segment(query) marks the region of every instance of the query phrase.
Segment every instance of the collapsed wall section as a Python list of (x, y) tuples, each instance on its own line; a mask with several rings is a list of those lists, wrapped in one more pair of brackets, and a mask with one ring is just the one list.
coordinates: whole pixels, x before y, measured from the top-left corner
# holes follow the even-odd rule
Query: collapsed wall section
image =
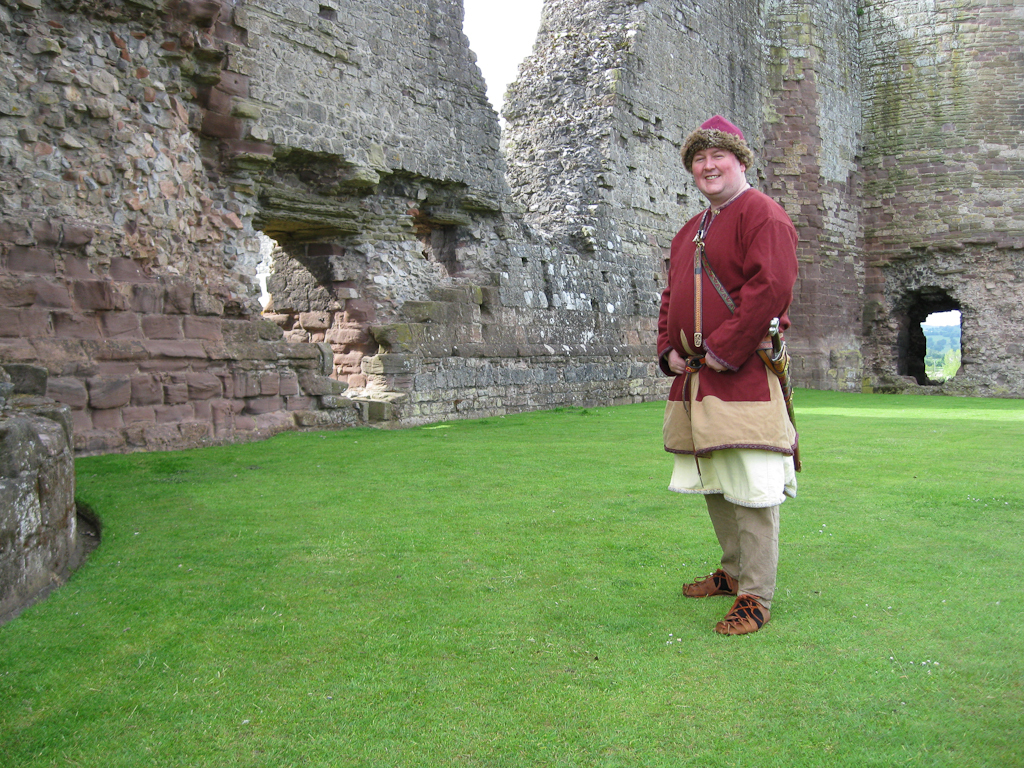
[(1018, 4), (894, 1), (864, 6), (865, 138), (864, 173), (865, 249), (869, 255), (864, 313), (865, 367), (872, 387), (886, 391), (903, 391), (928, 382), (916, 365), (915, 338), (921, 341), (919, 324), (929, 311), (960, 310), (962, 367), (956, 377), (942, 385), (942, 391), (982, 395), (1024, 396), (1024, 360), (1020, 338), (1024, 322), (1024, 308), (1020, 301), (1024, 260), (1024, 129), (1020, 105), (1024, 99), (1024, 14)]
[(462, 3), (441, 1), (423, 6), (376, 3), (303, 4), (248, 2), (243, 20), (248, 44), (237, 56), (250, 79), (244, 102), (254, 118), (242, 124), (234, 163), (257, 181), (255, 225), (278, 243), (268, 287), (273, 299), (265, 314), (282, 327), (288, 339), (329, 343), (334, 351), (334, 375), (351, 386), (349, 395), (365, 409), (407, 424), (463, 415), (485, 415), (554, 405), (629, 402), (661, 395), (653, 360), (651, 302), (655, 277), (647, 263), (624, 270), (596, 260), (575, 242), (560, 242), (524, 224), (505, 181), (497, 117), (486, 101), (484, 83), (462, 31)]

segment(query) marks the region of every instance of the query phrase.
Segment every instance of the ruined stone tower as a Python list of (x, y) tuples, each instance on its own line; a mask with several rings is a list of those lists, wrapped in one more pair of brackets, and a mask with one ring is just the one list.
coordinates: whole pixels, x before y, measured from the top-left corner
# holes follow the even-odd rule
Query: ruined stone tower
[(1024, 392), (1024, 132), (1024, 8), (1017, 4), (899, 2), (865, 4), (863, 16), (864, 123), (862, 168), (865, 271), (863, 345), (866, 378), (875, 388), (899, 389), (910, 375), (921, 381), (924, 340), (918, 324), (929, 312), (956, 309), (962, 312), (963, 369), (944, 389), (954, 392), (1020, 397)]
[[(663, 397), (666, 383), (654, 366), (656, 313), (668, 241), (702, 201), (677, 156), (684, 135), (714, 112), (724, 114), (743, 128), (758, 156), (750, 180), (780, 201), (798, 225), (801, 268), (790, 336), (799, 384), (844, 391), (913, 389), (923, 383), (921, 320), (931, 310), (962, 310), (964, 369), (943, 391), (1020, 396), (1024, 391), (1021, 336), (1021, 12), (1014, 6), (892, 0), (856, 4), (838, 0), (548, 0), (538, 41), (507, 101), (505, 142), (463, 33), (460, 0), (101, 0), (0, 0), (0, 41), (4, 51), (0, 102), (0, 362), (46, 369), (49, 396), (70, 408), (77, 452), (188, 446), (260, 436), (282, 429), (379, 421), (404, 424), (571, 404), (623, 403)], [(272, 259), (271, 304), (262, 313), (254, 274)]]

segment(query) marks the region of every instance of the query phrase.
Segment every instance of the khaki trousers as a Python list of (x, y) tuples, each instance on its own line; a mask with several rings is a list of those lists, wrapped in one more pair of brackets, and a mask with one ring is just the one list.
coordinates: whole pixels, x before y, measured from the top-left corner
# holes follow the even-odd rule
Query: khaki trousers
[(769, 608), (775, 591), (778, 560), (779, 522), (779, 506), (756, 508), (746, 507), (727, 501), (722, 494), (706, 494), (705, 498), (711, 520), (722, 550), (721, 568), (738, 581), (738, 593), (754, 595), (764, 607)]

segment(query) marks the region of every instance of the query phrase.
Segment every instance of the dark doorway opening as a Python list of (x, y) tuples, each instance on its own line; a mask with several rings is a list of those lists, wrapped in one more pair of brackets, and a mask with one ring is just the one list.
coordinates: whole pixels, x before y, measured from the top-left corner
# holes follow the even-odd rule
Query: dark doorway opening
[[(936, 287), (924, 287), (906, 294), (899, 310), (900, 331), (898, 341), (897, 371), (901, 375), (912, 376), (919, 385), (936, 385), (953, 376), (959, 367), (960, 326), (958, 321), (954, 331), (932, 332), (940, 325), (934, 319), (937, 314), (942, 322), (951, 317), (945, 313), (955, 312), (959, 314), (961, 308), (959, 302), (949, 296), (944, 289)], [(935, 354), (938, 350), (940, 336), (948, 339), (948, 348), (955, 348), (956, 367), (953, 367), (953, 360), (946, 361), (945, 354), (937, 358)], [(936, 349), (929, 355), (929, 335), (935, 339), (932, 344)]]

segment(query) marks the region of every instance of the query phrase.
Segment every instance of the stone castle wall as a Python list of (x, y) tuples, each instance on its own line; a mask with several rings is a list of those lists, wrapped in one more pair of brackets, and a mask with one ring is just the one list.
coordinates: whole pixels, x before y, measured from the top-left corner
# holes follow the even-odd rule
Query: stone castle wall
[(764, 191), (782, 204), (798, 228), (800, 272), (795, 291), (788, 342), (793, 355), (793, 374), (802, 386), (845, 391), (860, 390), (863, 376), (859, 299), (864, 286), (863, 227), (859, 213), (861, 189), (859, 166), (861, 112), (860, 103), (861, 75), (857, 55), (859, 32), (856, 5), (832, 0), (825, 2), (779, 2), (771, 11), (767, 33), (772, 44), (768, 79), (771, 90), (764, 133)]
[[(263, 142), (242, 161), (258, 187), (254, 224), (278, 243), (268, 287), (274, 299), (268, 313), (293, 341), (323, 341), (334, 350), (334, 375), (351, 386), (350, 395), (365, 411), (409, 424), (462, 415), (484, 415), (571, 403), (629, 402), (662, 395), (643, 335), (651, 329), (650, 313), (637, 322), (635, 280), (613, 290), (610, 271), (585, 262), (576, 250), (527, 227), (509, 196), (497, 118), (486, 101), (483, 82), (461, 30), (462, 4), (452, 2), (418, 6), (343, 4), (336, 21), (323, 5), (305, 9), (294, 3), (250, 3), (246, 9), (247, 48), (237, 56), (251, 83), (244, 100), (257, 118), (243, 125), (243, 140)], [(297, 40), (304, 46), (301, 75), (282, 65)], [(647, 295), (653, 293), (653, 276), (648, 275)]]
[(39, 3), (31, 1), (0, 5), (4, 69), (0, 102), (0, 189), (5, 214), (0, 225), (0, 362), (40, 365), (49, 372), (48, 396), (70, 407), (78, 453), (180, 447), (264, 435), (302, 423), (354, 423), (358, 417), (349, 404), (335, 401), (345, 385), (329, 379), (331, 352), (316, 345), (289, 345), (277, 325), (259, 318), (253, 283), (259, 243), (248, 221), (250, 185), (231, 174), (210, 134), (219, 126), (199, 106), (205, 89), (234, 78), (223, 66), (229, 39), (240, 39), (241, 31), (224, 21), (216, 3), (195, 3), (156, 8), (152, 3)]
[(864, 40), (865, 117), (863, 168), (866, 269), (864, 357), (867, 377), (879, 387), (900, 390), (909, 382), (926, 382), (920, 359), (925, 342), (918, 326), (930, 311), (961, 310), (963, 370), (944, 387), (945, 391), (1020, 397), (1024, 392), (1024, 306), (1019, 299), (1024, 291), (1024, 123), (1020, 106), (1024, 97), (1024, 8), (1011, 4), (898, 1), (864, 6)]
[[(1019, 280), (1019, 13), (1014, 9), (894, 0), (867, 5), (789, 0), (547, 0), (539, 41), (507, 98), (505, 145), (461, 26), (461, 2), (226, 0), (0, 0), (0, 42), (4, 49), (0, 108), (0, 362), (37, 364), (50, 373), (49, 395), (71, 409), (78, 452), (186, 446), (269, 434), (275, 430), (379, 420), (406, 424), (558, 405), (631, 402), (664, 396), (667, 383), (653, 364), (657, 308), (670, 238), (702, 202), (677, 156), (685, 135), (711, 113), (724, 113), (743, 127), (758, 156), (750, 179), (781, 202), (799, 226), (801, 268), (790, 336), (799, 384), (847, 391), (909, 387), (919, 345), (913, 327), (926, 309), (964, 309), (965, 392), (1021, 395)], [(255, 280), (265, 235), (274, 242), (269, 305), (261, 317)]]

